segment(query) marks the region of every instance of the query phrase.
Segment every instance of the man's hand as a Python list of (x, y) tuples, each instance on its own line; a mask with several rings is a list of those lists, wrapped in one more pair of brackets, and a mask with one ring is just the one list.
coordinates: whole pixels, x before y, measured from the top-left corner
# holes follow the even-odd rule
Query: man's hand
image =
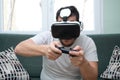
[(70, 56), (71, 63), (75, 66), (81, 67), (80, 66), (85, 60), (84, 55), (84, 51), (82, 50), (83, 49), (78, 46), (74, 47), (76, 48), (72, 48), (74, 49), (72, 50), (68, 53), (72, 56)]
[(51, 42), (50, 45), (45, 46), (47, 47), (47, 50), (45, 51), (45, 55), (48, 59), (53, 60), (55, 60), (60, 57), (62, 53), (61, 50), (60, 50), (55, 46), (60, 46), (61, 45), (59, 41), (53, 41), (55, 42)]
[[(81, 75), (82, 75), (83, 79), (84, 80), (97, 80), (98, 73), (98, 69), (97, 62), (91, 61), (87, 61), (84, 56), (84, 52), (83, 49), (78, 46), (77, 46), (73, 49), (73, 51), (71, 51), (70, 50), (70, 55), (73, 55), (73, 57), (70, 57), (71, 63), (75, 66), (79, 67)], [(76, 51), (74, 51), (74, 50), (78, 50)]]

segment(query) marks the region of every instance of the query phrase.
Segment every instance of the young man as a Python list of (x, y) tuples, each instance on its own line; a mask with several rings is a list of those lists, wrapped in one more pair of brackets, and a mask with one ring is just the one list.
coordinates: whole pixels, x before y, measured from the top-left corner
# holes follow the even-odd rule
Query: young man
[[(67, 39), (61, 38), (57, 40), (53, 38), (51, 31), (45, 31), (47, 32), (40, 33), (35, 36), (31, 38), (21, 42), (16, 46), (15, 51), (18, 54), (25, 56), (43, 56), (43, 68), (41, 74), (41, 80), (83, 80), (97, 80), (98, 72), (98, 65), (97, 63), (98, 61), (96, 47), (93, 40), (87, 36), (80, 34), (79, 37), (75, 38), (65, 38)], [(79, 14), (77, 10), (74, 6), (66, 6), (68, 7), (64, 7), (58, 10), (56, 17), (56, 20), (59, 22), (63, 21), (63, 20), (60, 16), (61, 11), (64, 9), (69, 9), (71, 12), (70, 16), (67, 19), (67, 21), (79, 21)], [(69, 50), (69, 54), (65, 54), (59, 49), (56, 47), (60, 47), (63, 46), (67, 49), (70, 48), (74, 49), (70, 51)]]

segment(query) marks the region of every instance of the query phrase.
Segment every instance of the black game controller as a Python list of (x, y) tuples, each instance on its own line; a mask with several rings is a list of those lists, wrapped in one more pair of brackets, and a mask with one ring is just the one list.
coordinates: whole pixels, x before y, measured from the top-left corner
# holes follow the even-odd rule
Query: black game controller
[(62, 51), (62, 53), (69, 54), (70, 49), (66, 49), (63, 47), (56, 47)]
[[(67, 49), (66, 49), (63, 47), (56, 47), (62, 51), (62, 53), (69, 54), (69, 51), (78, 51), (76, 50), (71, 49), (73, 48)], [(74, 55), (69, 55), (72, 56), (74, 57)]]

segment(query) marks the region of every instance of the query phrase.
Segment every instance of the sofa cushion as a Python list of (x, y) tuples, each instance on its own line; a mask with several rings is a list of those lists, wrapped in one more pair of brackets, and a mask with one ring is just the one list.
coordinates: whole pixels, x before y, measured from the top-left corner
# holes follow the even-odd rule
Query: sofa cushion
[(14, 50), (12, 47), (8, 49), (1, 52), (0, 53), (0, 80), (29, 80), (29, 76), (28, 72), (24, 69), (22, 65), (16, 56), (14, 52)]
[(109, 64), (106, 69), (101, 75), (101, 78), (115, 80), (120, 80), (120, 48), (117, 46), (115, 46), (111, 57), (109, 63)]

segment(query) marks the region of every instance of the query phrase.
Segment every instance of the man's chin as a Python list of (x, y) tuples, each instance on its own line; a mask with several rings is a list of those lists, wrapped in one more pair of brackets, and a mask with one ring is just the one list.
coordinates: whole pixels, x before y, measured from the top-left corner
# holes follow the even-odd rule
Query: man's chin
[(74, 38), (72, 39), (67, 39), (69, 40), (65, 39), (60, 39), (61, 44), (65, 47), (69, 47), (74, 43), (75, 39)]
[(61, 42), (64, 47), (69, 47), (74, 43), (69, 44), (65, 44)]

